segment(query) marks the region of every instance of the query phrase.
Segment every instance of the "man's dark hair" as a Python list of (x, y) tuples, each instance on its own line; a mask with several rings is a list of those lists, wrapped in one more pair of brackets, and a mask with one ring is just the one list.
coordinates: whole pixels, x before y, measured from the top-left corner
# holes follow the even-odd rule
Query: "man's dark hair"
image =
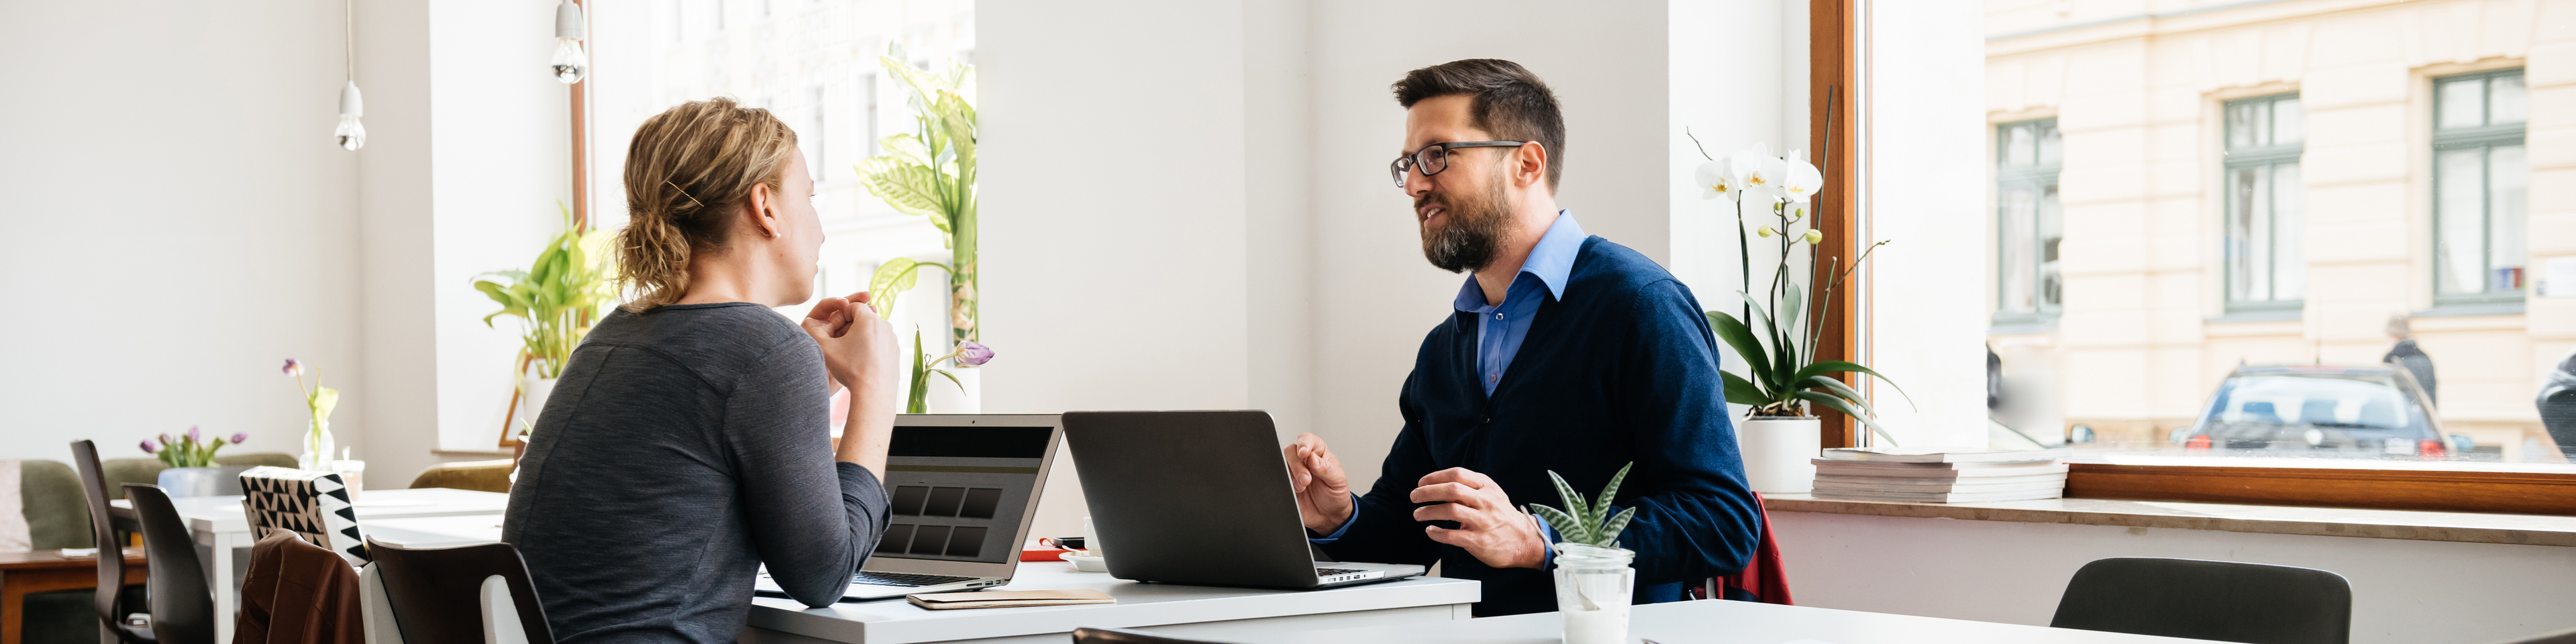
[(1558, 186), (1565, 154), (1563, 121), (1557, 100), (1546, 84), (1518, 63), (1497, 59), (1465, 59), (1413, 70), (1391, 87), (1400, 105), (1409, 109), (1421, 100), (1450, 95), (1467, 95), (1472, 97), (1468, 124), (1503, 140), (1537, 141), (1545, 148), (1547, 160), (1546, 175), (1551, 192)]

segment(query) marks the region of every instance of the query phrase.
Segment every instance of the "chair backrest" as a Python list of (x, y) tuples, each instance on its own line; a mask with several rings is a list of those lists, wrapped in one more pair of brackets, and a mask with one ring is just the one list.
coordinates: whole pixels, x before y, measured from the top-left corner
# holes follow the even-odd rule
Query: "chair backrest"
[(551, 644), (554, 640), (529, 573), (519, 552), (507, 542), (450, 548), (408, 549), (368, 540), (376, 571), (404, 642), (480, 642), (485, 640), (483, 602), (486, 580), (497, 576), (508, 591), (526, 641), (535, 644)]
[(148, 574), (153, 633), (158, 644), (213, 644), (215, 640), (215, 619), (211, 586), (201, 565), (191, 531), (176, 510), (165, 490), (155, 485), (128, 483), (122, 487), (133, 503), (150, 563)]
[(2275, 565), (2159, 558), (2112, 558), (2086, 564), (2071, 579), (2052, 620), (2052, 627), (2261, 644), (2347, 644), (2351, 625), (2351, 589), (2341, 575), (2321, 570)]
[(355, 517), (354, 504), (340, 476), (335, 473), (262, 466), (244, 472), (239, 476), (245, 497), (243, 504), (254, 538), (265, 538), (271, 530), (294, 531), (307, 542), (338, 552), (354, 566), (362, 565), (369, 560), (365, 539)]
[(1071, 632), (1074, 644), (1221, 644), (1204, 640), (1186, 639), (1133, 630), (1102, 627), (1081, 627)]
[(117, 535), (117, 520), (111, 508), (103, 471), (94, 444), (88, 440), (70, 442), (74, 464), (82, 480), (81, 488), (87, 504), (93, 540), (97, 548), (97, 582), (95, 586), (94, 608), (103, 626), (127, 643), (152, 641), (150, 633), (134, 629), (122, 623), (123, 612), (119, 606), (126, 575), (123, 545)]

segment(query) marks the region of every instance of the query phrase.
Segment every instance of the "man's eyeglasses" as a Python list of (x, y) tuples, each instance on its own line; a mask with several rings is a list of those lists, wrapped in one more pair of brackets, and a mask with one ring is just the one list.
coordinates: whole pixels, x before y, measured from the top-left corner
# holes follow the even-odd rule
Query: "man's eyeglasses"
[(1517, 147), (1529, 143), (1525, 141), (1474, 141), (1470, 142), (1451, 142), (1430, 144), (1410, 154), (1399, 158), (1391, 164), (1390, 169), (1393, 180), (1400, 187), (1404, 185), (1409, 171), (1419, 168), (1424, 176), (1436, 175), (1446, 169), (1448, 152), (1455, 149), (1489, 147)]

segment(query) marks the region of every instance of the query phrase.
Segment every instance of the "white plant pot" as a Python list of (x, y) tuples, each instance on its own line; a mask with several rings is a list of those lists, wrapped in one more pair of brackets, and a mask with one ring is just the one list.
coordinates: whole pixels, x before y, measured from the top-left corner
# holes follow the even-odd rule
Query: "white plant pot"
[(557, 383), (557, 378), (528, 377), (524, 385), (526, 392), (524, 404), (526, 420), (532, 425), (543, 410)]
[(1747, 418), (1738, 428), (1739, 446), (1749, 485), (1753, 491), (1766, 494), (1807, 493), (1812, 491), (1816, 470), (1811, 460), (1821, 455), (1820, 421), (1812, 417), (1757, 417)]

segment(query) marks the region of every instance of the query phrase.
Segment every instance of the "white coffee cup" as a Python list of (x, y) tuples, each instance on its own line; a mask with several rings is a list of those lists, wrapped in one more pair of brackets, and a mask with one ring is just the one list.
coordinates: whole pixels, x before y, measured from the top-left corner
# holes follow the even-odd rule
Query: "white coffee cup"
[(1083, 522), (1085, 539), (1084, 546), (1088, 555), (1105, 558), (1106, 554), (1104, 544), (1096, 527), (1094, 521), (1091, 517), (1084, 517)]

